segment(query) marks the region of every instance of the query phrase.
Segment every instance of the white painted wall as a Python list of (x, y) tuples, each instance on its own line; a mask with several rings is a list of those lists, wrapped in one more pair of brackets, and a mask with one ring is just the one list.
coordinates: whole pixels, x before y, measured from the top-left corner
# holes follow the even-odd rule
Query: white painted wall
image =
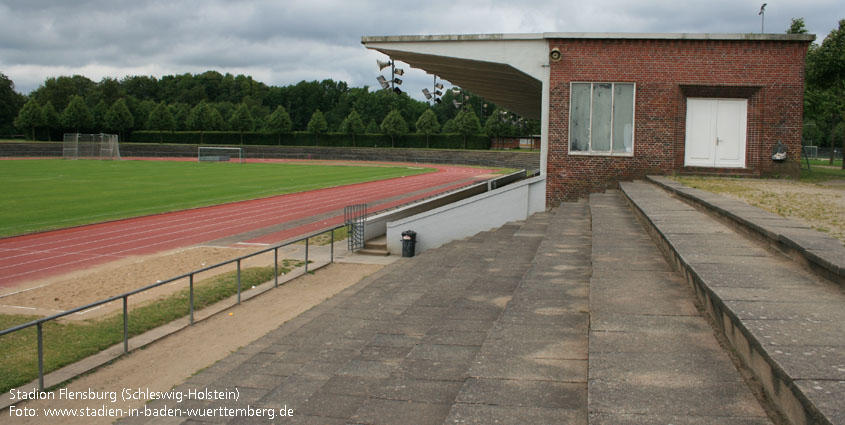
[(388, 249), (391, 253), (400, 254), (402, 250), (401, 233), (407, 229), (417, 232), (416, 254), (437, 247), (452, 241), (468, 237), (480, 232), (499, 227), (509, 222), (525, 219), (532, 214), (545, 210), (545, 176), (539, 176), (512, 184), (491, 192), (484, 193), (455, 203), (393, 222), (387, 223), (387, 241)]

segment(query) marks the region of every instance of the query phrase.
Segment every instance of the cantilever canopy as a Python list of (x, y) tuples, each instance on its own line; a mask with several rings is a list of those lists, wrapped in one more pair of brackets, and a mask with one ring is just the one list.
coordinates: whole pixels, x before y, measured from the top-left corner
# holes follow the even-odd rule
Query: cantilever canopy
[(491, 34), (483, 35), (409, 36), (361, 37), (365, 47), (379, 51), (393, 58), (437, 76), (527, 118), (540, 119), (542, 110), (543, 66), (547, 66), (547, 44), (541, 34), (518, 34), (513, 35)]

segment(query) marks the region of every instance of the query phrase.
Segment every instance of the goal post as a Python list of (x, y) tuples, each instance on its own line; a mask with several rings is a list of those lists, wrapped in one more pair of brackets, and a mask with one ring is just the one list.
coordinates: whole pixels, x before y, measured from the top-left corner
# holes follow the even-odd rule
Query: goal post
[(63, 159), (97, 159), (120, 160), (121, 158), (119, 149), (118, 136), (114, 134), (93, 134), (65, 133), (63, 137)]
[(244, 161), (243, 149), (236, 147), (218, 147), (200, 146), (198, 149), (198, 162), (225, 162), (234, 161), (243, 163)]

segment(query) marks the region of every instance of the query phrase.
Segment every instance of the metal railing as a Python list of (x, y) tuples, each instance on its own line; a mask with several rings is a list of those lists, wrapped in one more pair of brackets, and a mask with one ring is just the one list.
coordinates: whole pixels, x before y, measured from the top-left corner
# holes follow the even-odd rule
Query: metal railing
[(185, 278), (189, 278), (189, 324), (194, 325), (194, 276), (204, 272), (235, 263), (237, 264), (237, 304), (241, 304), (241, 263), (245, 260), (272, 251), (274, 252), (274, 288), (279, 286), (278, 253), (279, 249), (305, 240), (305, 258), (304, 273), (308, 274), (309, 258), (309, 239), (328, 233), (330, 233), (330, 263), (334, 262), (334, 231), (347, 226), (339, 225), (329, 229), (325, 229), (243, 256), (196, 270), (137, 289), (94, 302), (50, 316), (26, 323), (0, 331), (0, 336), (9, 334), (35, 326), (37, 331), (38, 379), (39, 390), (44, 390), (44, 360), (43, 337), (43, 324), (50, 321), (116, 301), (122, 300), (123, 306), (123, 354), (129, 354), (129, 329), (128, 302), (129, 297)]

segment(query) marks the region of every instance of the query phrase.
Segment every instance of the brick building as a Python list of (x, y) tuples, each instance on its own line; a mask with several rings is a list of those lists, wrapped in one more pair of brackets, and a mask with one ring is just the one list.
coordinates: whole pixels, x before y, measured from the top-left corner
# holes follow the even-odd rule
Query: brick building
[[(621, 180), (629, 180), (649, 174), (690, 173), (720, 173), (754, 176), (796, 173), (801, 143), (805, 57), (812, 35), (742, 34), (616, 34), (546, 33), (542, 34), (363, 37), (362, 44), (467, 89), (525, 117), (541, 119), (541, 173), (546, 176), (546, 199), (549, 206), (614, 186)], [(787, 161), (773, 161), (772, 150), (780, 142), (788, 148)]]

